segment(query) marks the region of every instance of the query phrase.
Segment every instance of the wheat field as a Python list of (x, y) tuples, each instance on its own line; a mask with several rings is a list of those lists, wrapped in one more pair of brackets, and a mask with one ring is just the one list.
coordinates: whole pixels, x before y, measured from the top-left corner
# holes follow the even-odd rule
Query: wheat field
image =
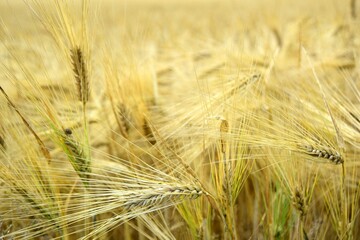
[(52, 0), (1, 0), (0, 8), (0, 239), (103, 239), (302, 239), (360, 239), (360, 162), (360, 66), (360, 2), (353, 0), (320, 0), (316, 1), (276, 0), (193, 0), (121, 0)]

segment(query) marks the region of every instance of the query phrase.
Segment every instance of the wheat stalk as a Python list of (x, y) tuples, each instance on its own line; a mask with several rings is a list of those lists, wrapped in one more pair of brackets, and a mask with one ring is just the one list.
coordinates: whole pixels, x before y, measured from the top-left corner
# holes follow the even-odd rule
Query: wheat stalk
[(236, 239), (235, 231), (235, 227), (233, 209), (232, 186), (232, 169), (231, 165), (228, 161), (227, 156), (227, 141), (229, 130), (229, 122), (225, 119), (221, 119), (220, 128), (220, 136), (221, 150), (223, 166), (224, 167), (223, 172), (223, 181), (222, 188), (224, 196), (223, 195), (224, 200), (223, 205), (223, 215), (227, 222), (225, 226), (225, 234), (229, 230), (232, 239)]
[(30, 131), (35, 138), (37, 142), (40, 147), (42, 154), (43, 154), (49, 163), (51, 160), (50, 152), (48, 150), (43, 142), (28, 122), (20, 112), (3, 89), (0, 85), (0, 90), (7, 100), (9, 104), (16, 112), (18, 114), (25, 125)]

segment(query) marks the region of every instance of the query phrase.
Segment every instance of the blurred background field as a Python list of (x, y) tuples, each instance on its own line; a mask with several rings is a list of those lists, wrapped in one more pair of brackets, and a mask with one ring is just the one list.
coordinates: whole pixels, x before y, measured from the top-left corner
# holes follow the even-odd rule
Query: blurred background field
[[(220, 65), (231, 58), (233, 64), (253, 65), (255, 67), (266, 67), (277, 51), (276, 68), (290, 68), (301, 65), (300, 45), (305, 47), (316, 60), (325, 64), (350, 64), (359, 43), (354, 32), (358, 24), (351, 14), (350, 1), (295, 1), (287, 0), (265, 1), (177, 1), (173, 0), (167, 1), (114, 1), (106, 0), (99, 2), (94, 1), (94, 15), (90, 21), (92, 52), (95, 60), (102, 62), (103, 50), (111, 48), (113, 56), (118, 54), (117, 61), (127, 61), (139, 65), (150, 65), (158, 72), (167, 68), (188, 68), (184, 71), (190, 74)], [(11, 45), (20, 55), (28, 58), (27, 64), (37, 72), (40, 64), (35, 60), (45, 56), (46, 71), (61, 72), (61, 64), (56, 65), (52, 55), (59, 55), (52, 47), (52, 40), (26, 4), (22, 1), (1, 1), (2, 21), (8, 32), (2, 33), (1, 40)], [(2, 45), (2, 61), (11, 61), (9, 54)], [(201, 63), (201, 55), (208, 55)], [(54, 11), (50, 7), (47, 11)], [(352, 11), (357, 12), (357, 7)]]

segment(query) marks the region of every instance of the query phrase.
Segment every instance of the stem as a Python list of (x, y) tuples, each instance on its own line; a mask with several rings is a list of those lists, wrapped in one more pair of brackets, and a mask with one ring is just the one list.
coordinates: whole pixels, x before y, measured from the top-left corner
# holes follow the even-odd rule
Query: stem
[(348, 216), (348, 208), (347, 203), (348, 205), (347, 199), (345, 181), (346, 172), (345, 165), (345, 161), (341, 164), (342, 168), (342, 172), (341, 189), (341, 194), (340, 209), (342, 209), (342, 219), (341, 230), (341, 234), (343, 238), (346, 238), (347, 234)]

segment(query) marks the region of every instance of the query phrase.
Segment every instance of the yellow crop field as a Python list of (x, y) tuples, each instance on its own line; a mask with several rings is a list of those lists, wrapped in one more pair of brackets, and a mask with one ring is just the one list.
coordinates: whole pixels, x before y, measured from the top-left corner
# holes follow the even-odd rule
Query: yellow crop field
[(360, 2), (355, 0), (303, 0), (223, 0), (148, 0), (1, 0), (0, 5), (0, 239), (59, 239), (63, 240), (82, 239), (186, 239), (360, 239), (360, 233), (360, 91)]

